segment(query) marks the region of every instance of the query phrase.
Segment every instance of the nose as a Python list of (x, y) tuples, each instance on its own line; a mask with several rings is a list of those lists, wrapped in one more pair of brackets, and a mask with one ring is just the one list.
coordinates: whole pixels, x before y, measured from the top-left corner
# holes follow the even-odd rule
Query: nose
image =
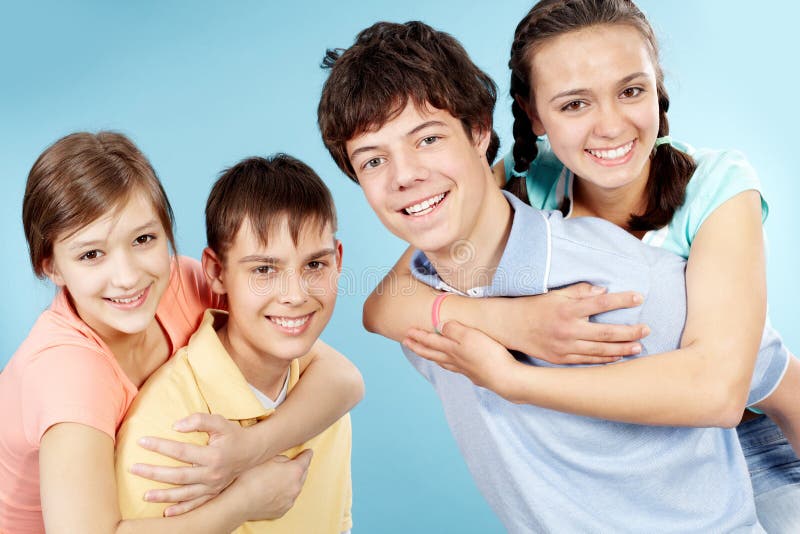
[(125, 290), (134, 289), (139, 281), (140, 275), (140, 270), (133, 255), (117, 251), (113, 256), (113, 261), (109, 262), (111, 269), (111, 283), (114, 287)]
[(302, 273), (299, 273), (292, 269), (287, 269), (282, 277), (284, 281), (280, 296), (280, 303), (291, 306), (298, 306), (306, 302), (308, 298), (308, 293), (303, 280)]
[(599, 137), (613, 139), (619, 136), (623, 131), (625, 120), (624, 114), (617, 103), (608, 103), (601, 106), (598, 112), (596, 121), (594, 127), (594, 134)]
[(392, 183), (393, 190), (402, 190), (412, 186), (416, 182), (426, 180), (430, 173), (423, 159), (412, 148), (396, 153), (394, 160), (394, 177)]

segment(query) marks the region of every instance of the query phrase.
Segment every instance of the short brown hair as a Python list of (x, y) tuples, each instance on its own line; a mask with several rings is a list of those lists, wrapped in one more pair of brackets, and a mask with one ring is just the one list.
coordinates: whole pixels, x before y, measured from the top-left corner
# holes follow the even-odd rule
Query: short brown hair
[(281, 218), (285, 215), (292, 240), (295, 244), (302, 229), (310, 223), (322, 229), (328, 223), (335, 233), (337, 226), (337, 218), (331, 193), (319, 176), (307, 165), (299, 160), (285, 154), (277, 154), (268, 158), (252, 157), (244, 160), (223, 172), (211, 190), (206, 206), (206, 232), (208, 246), (223, 260), (243, 223), (248, 220), (261, 243), (267, 245), (270, 232), (281, 222)]
[(76, 132), (57, 140), (40, 155), (29, 172), (23, 203), (22, 219), (33, 271), (39, 278), (44, 276), (43, 263), (52, 257), (54, 242), (74, 233), (114, 209), (121, 209), (134, 194), (142, 194), (151, 202), (174, 252), (174, 215), (162, 185), (148, 160), (129, 138), (121, 133), (102, 131), (97, 133)]
[[(346, 152), (346, 142), (362, 133), (379, 128), (402, 111), (409, 99), (419, 108), (426, 105), (445, 110), (461, 121), (470, 138), (475, 130), (491, 130), (493, 112), (496, 99), (496, 86), (493, 80), (472, 62), (464, 48), (454, 37), (416, 20), (402, 24), (379, 22), (360, 32), (350, 49), (329, 49), (321, 65), (331, 70), (323, 89), (318, 109), (318, 122), (325, 145), (341, 170), (357, 183), (357, 178)], [(498, 138), (493, 134), (493, 149), (496, 154)]]

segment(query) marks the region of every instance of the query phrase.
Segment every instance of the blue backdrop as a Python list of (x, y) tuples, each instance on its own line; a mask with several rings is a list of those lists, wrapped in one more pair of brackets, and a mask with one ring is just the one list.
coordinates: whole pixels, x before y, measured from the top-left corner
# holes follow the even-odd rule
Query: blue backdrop
[[(438, 402), (430, 387), (408, 366), (397, 345), (361, 329), (361, 306), (367, 294), (403, 250), (403, 244), (384, 230), (365, 202), (359, 189), (339, 172), (324, 149), (316, 127), (316, 106), (325, 73), (317, 67), (326, 47), (347, 47), (359, 30), (380, 19), (398, 21), (421, 19), (460, 38), (475, 61), (495, 78), (501, 86), (495, 125), (508, 149), (511, 119), (506, 63), (514, 27), (532, 3), (514, 0), (489, 10), (484, 2), (407, 0), (403, 1), (341, 2), (73, 2), (4, 3), (0, 23), (0, 217), (5, 255), (0, 268), (7, 292), (1, 311), (0, 368), (4, 365), (52, 297), (54, 288), (31, 275), (20, 221), (21, 203), (27, 173), (38, 154), (55, 139), (74, 130), (116, 129), (130, 135), (151, 160), (164, 183), (177, 215), (179, 251), (197, 257), (204, 244), (202, 208), (216, 173), (243, 157), (285, 151), (310, 163), (329, 184), (338, 206), (346, 272), (336, 312), (323, 337), (351, 358), (361, 369), (367, 384), (367, 397), (353, 412), (354, 532), (494, 532), (502, 529), (476, 491), (445, 424)], [(767, 13), (746, 0), (641, 0), (659, 36), (672, 106), (670, 117), (673, 136), (699, 146), (740, 148), (759, 171), (770, 206), (768, 273), (771, 317), (792, 348), (799, 349), (796, 233), (800, 226), (790, 202), (800, 193), (793, 156), (799, 113), (795, 91), (799, 84), (795, 56), (800, 46), (795, 22), (800, 16), (800, 7), (789, 0), (773, 0)]]

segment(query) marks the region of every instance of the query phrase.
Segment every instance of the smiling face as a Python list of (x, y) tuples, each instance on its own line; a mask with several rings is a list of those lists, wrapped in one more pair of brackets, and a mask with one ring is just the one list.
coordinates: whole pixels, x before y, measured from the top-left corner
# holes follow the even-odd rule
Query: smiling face
[(141, 195), (134, 194), (122, 208), (112, 210), (73, 234), (55, 239), (52, 257), (44, 263), (44, 271), (54, 283), (67, 289), (72, 303), (81, 319), (106, 341), (127, 334), (137, 334), (144, 331), (154, 319), (158, 304), (170, 278), (170, 259), (165, 231), (152, 205)]
[(305, 355), (319, 336), (331, 317), (336, 300), (338, 279), (341, 268), (342, 248), (328, 223), (322, 228), (310, 223), (303, 227), (294, 244), (285, 216), (270, 234), (267, 247), (262, 243), (247, 220), (240, 227), (222, 262), (209, 248), (204, 252), (204, 263), (212, 262), (214, 266), (211, 270), (212, 286), (216, 292), (227, 294), (229, 318), (220, 336), (235, 359), (239, 357), (254, 361), (268, 359), (290, 361)]
[(485, 155), (489, 140), (489, 132), (485, 130), (472, 136), (467, 135), (461, 122), (446, 111), (432, 108), (419, 109), (410, 101), (399, 114), (378, 129), (358, 135), (346, 143), (347, 154), (368, 202), (387, 229), (405, 241), (426, 252), (435, 253), (444, 251), (458, 241), (474, 239), (475, 227), (482, 218), (487, 187), (494, 187)]
[(546, 134), (557, 157), (580, 178), (592, 186), (607, 190), (623, 188), (643, 188), (649, 173), (650, 157), (659, 130), (659, 114), (657, 88), (657, 74), (651, 49), (639, 31), (631, 26), (620, 24), (595, 26), (561, 35), (547, 41), (532, 51), (531, 76), (534, 101), (526, 104), (536, 135)]

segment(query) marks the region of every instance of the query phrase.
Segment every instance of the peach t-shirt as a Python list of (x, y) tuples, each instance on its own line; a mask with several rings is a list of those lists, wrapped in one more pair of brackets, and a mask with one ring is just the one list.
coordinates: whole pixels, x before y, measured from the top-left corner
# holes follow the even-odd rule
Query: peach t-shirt
[[(50, 308), (41, 314), (29, 334), (0, 375), (0, 532), (26, 534), (44, 532), (39, 489), (39, 447), (42, 436), (53, 425), (65, 422), (76, 422), (95, 428), (113, 437), (138, 389), (128, 378), (104, 342), (79, 318), (64, 291), (59, 291)], [(173, 351), (186, 345), (199, 324), (205, 308), (221, 306), (218, 298), (211, 292), (198, 261), (181, 256), (173, 265), (170, 281), (157, 310), (156, 317), (167, 334)]]

